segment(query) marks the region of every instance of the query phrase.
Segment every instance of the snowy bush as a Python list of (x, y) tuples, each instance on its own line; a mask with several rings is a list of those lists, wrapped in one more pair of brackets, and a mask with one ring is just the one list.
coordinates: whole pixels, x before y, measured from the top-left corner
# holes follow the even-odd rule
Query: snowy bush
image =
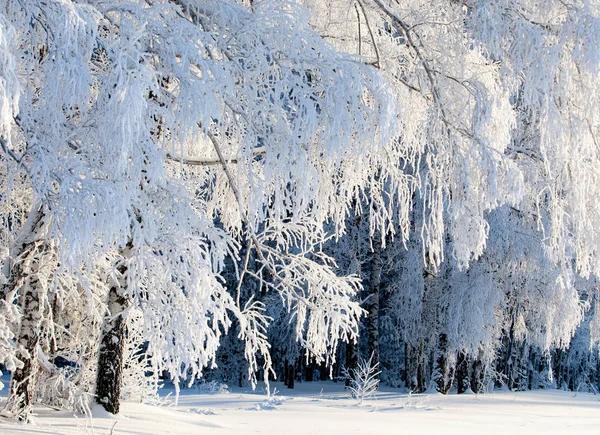
[(380, 372), (378, 363), (373, 364), (373, 355), (367, 360), (361, 358), (355, 369), (350, 369), (344, 368), (342, 371), (346, 379), (350, 381), (349, 389), (350, 388), (352, 398), (357, 399), (359, 404), (362, 404), (363, 400), (373, 397), (379, 387), (379, 376)]
[(223, 383), (213, 380), (209, 381), (201, 380), (203, 381), (198, 381), (194, 383), (193, 387), (201, 393), (206, 394), (225, 394), (229, 393), (229, 389), (227, 385)]

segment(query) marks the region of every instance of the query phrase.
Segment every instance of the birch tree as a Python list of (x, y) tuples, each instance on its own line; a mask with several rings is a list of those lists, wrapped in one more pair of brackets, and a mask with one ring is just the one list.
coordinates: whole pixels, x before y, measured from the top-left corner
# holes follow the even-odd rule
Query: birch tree
[[(248, 7), (229, 1), (40, 1), (1, 2), (2, 144), (9, 179), (21, 174), (27, 179), (29, 224), (20, 225), (20, 236), (10, 242), (7, 295), (20, 295), (19, 311), (2, 319), (10, 338), (9, 323), (20, 324), (17, 340), (21, 345), (2, 357), (15, 362), (8, 413), (26, 420), (33, 402), (38, 353), (37, 332), (56, 274), (72, 274), (89, 294), (89, 276), (107, 255), (114, 259), (106, 278), (105, 323), (101, 340), (96, 400), (111, 412), (117, 412), (124, 325), (129, 306), (143, 308), (143, 327), (152, 364), (169, 372), (175, 382), (200, 375), (203, 366), (212, 364), (222, 332), (228, 328), (231, 314), (238, 319), (252, 378), (259, 368), (257, 354), (262, 354), (266, 379), (271, 369), (265, 330), (268, 320), (257, 301), (240, 307), (219, 281), (225, 255), (237, 257), (241, 239), (255, 251), (262, 268), (257, 273), (244, 266), (238, 279), (259, 279), (266, 270), (273, 277), (272, 288), (296, 320), (295, 334), (312, 355), (333, 360), (338, 340), (355, 340), (361, 309), (351, 298), (360, 286), (356, 277), (336, 277), (332, 261), (319, 248), (331, 234), (323, 229), (324, 222), (334, 221), (335, 233), (342, 233), (350, 201), (375, 180), (373, 171), (386, 159), (382, 145), (394, 144), (393, 152), (400, 155), (403, 147), (393, 141), (396, 113), (379, 74), (359, 60), (335, 51), (308, 25), (308, 12), (293, 1), (264, 1)], [(107, 388), (101, 383), (107, 373), (115, 374)], [(396, 183), (403, 186), (407, 180), (398, 176)]]

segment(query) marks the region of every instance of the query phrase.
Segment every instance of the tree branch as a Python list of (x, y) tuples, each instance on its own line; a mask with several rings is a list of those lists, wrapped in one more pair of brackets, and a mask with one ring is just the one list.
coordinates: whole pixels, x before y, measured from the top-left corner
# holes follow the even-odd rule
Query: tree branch
[(380, 56), (378, 47), (374, 37), (370, 23), (363, 4), (361, 0), (357, 0), (357, 2), (363, 14), (370, 37), (375, 51), (376, 57), (376, 69), (380, 69), (381, 66), (380, 61)]
[(413, 50), (423, 66), (429, 82), (430, 82), (432, 95), (436, 104), (444, 116), (445, 117), (436, 82), (433, 76), (433, 72), (423, 54), (418, 46), (412, 38), (410, 29), (404, 21), (386, 7), (381, 0), (373, 0), (381, 10), (399, 26), (405, 35), (409, 45)]
[(10, 149), (4, 139), (0, 137), (0, 146), (5, 153), (7, 155), (13, 159), (16, 163), (24, 169), (28, 176), (29, 174), (30, 176), (29, 168), (27, 167), (23, 161), (23, 157), (22, 156), (18, 156), (14, 151)]
[[(187, 165), (194, 166), (201, 166), (205, 167), (223, 165), (221, 158), (213, 159), (197, 159), (189, 157), (178, 156), (174, 156), (169, 153), (165, 156), (170, 160)], [(264, 147), (258, 147), (253, 149), (252, 156), (255, 157), (264, 156), (266, 152)], [(237, 164), (239, 163), (237, 158), (230, 158), (225, 160), (228, 164)]]
[(361, 29), (360, 16), (357, 4), (355, 2), (354, 6), (356, 13), (358, 25), (358, 52), (359, 56), (362, 56), (362, 46), (361, 48), (362, 42), (362, 34)]

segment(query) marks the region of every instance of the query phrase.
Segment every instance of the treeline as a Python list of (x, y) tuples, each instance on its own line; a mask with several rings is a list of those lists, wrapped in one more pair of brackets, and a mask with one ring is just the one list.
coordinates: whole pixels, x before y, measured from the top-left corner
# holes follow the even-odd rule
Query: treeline
[[(501, 388), (517, 391), (545, 388), (556, 388), (597, 393), (600, 389), (600, 355), (595, 332), (600, 319), (596, 292), (597, 280), (574, 277), (575, 292), (564, 292), (564, 283), (551, 281), (561, 273), (552, 268), (543, 251), (543, 243), (522, 211), (507, 206), (489, 214), (490, 238), (484, 254), (467, 269), (460, 270), (451, 259), (446, 259), (436, 271), (423, 267), (423, 248), (416, 235), (405, 242), (389, 238), (384, 247), (373, 243), (368, 234), (368, 216), (355, 216), (350, 220), (349, 231), (341, 240), (326, 247), (344, 273), (359, 273), (364, 287), (357, 297), (366, 314), (361, 319), (359, 341), (340, 344), (333, 366), (317, 361), (312, 353), (295, 339), (289, 324), (292, 313), (280, 308), (268, 311), (275, 319), (269, 332), (274, 368), (278, 380), (293, 389), (296, 381), (336, 380), (344, 382), (343, 368), (353, 369), (360, 359), (368, 360), (373, 354), (373, 363), (380, 363), (380, 379), (384, 384), (414, 392), (437, 391), (445, 394), (451, 391), (485, 393)], [(217, 356), (219, 368), (206, 373), (207, 378), (242, 386), (245, 382), (246, 364), (236, 351), (235, 339), (228, 335)], [(260, 291), (259, 282), (245, 291), (269, 305), (269, 294)]]

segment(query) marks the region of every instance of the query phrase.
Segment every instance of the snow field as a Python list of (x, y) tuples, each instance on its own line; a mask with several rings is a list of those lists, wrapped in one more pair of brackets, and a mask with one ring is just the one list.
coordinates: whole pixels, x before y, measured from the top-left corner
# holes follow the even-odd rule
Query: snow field
[(245, 389), (233, 389), (227, 394), (202, 394), (194, 390), (186, 390), (181, 394), (177, 405), (160, 407), (136, 403), (123, 403), (121, 415), (114, 417), (94, 407), (92, 419), (40, 406), (35, 409), (35, 425), (25, 425), (4, 419), (0, 420), (0, 435), (30, 434), (65, 435), (78, 434), (115, 435), (209, 434), (213, 435), (250, 434), (322, 435), (331, 434), (531, 434), (600, 434), (600, 397), (586, 393), (575, 393), (556, 390), (542, 390), (516, 393), (503, 391), (484, 395), (467, 394), (459, 395), (424, 394), (410, 395), (400, 390), (383, 387), (373, 400), (365, 401), (361, 407), (357, 405), (340, 383), (316, 382), (299, 384), (295, 390), (284, 389), (269, 397), (258, 391), (252, 392)]

